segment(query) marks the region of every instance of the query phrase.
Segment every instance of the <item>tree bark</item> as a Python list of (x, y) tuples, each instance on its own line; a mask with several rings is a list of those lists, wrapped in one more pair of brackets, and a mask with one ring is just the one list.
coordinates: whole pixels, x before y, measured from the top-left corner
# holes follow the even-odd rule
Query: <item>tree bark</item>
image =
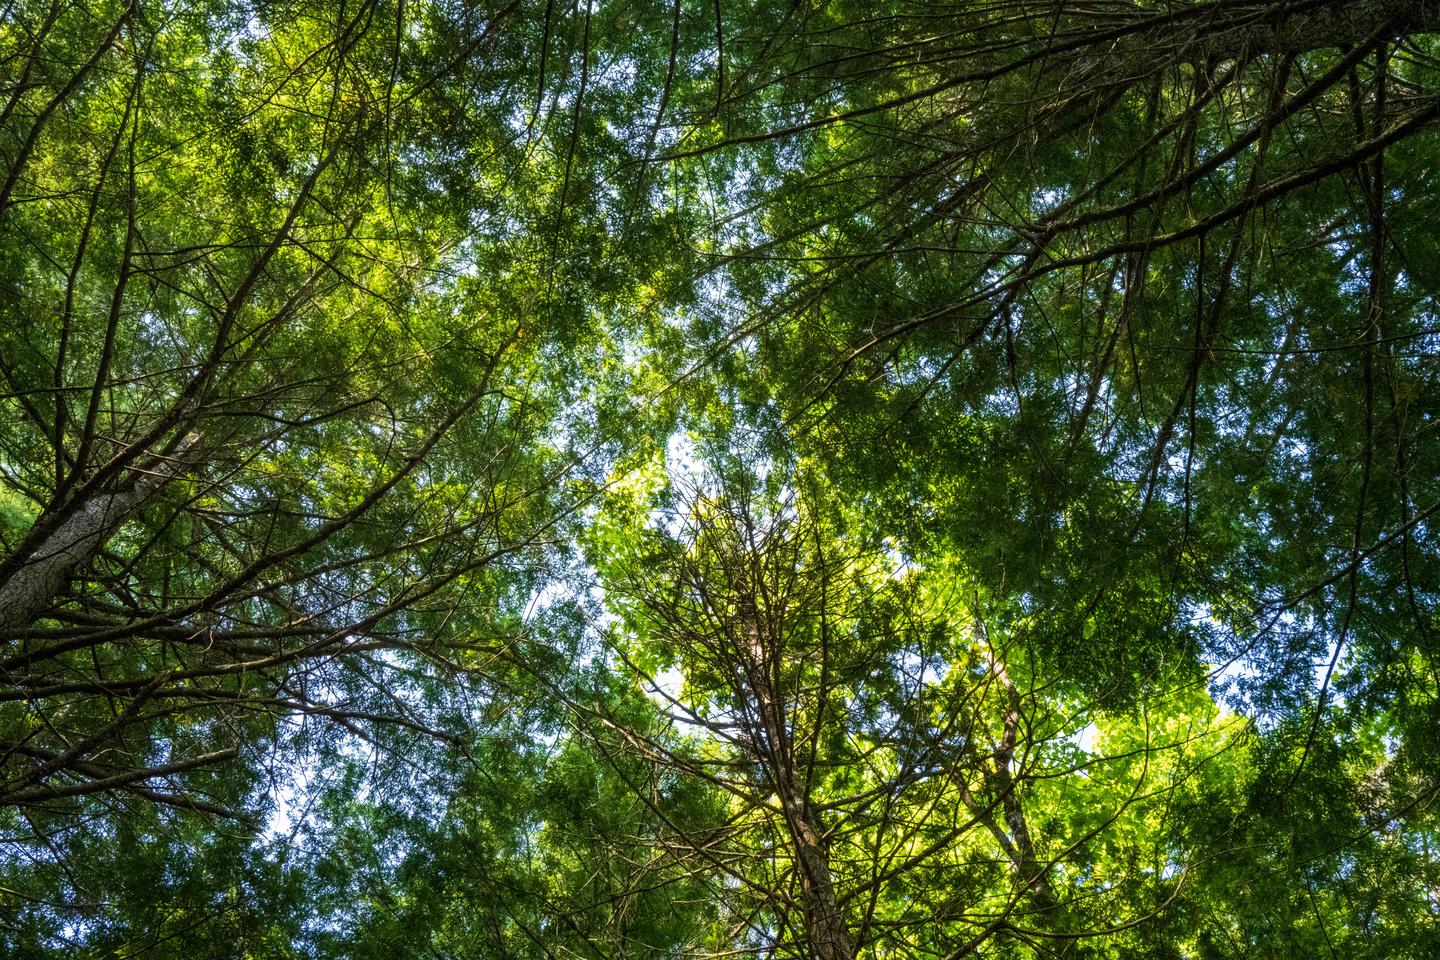
[(7, 639), (29, 626), (55, 602), (76, 570), (89, 561), (125, 520), (151, 496), (189, 467), (199, 434), (191, 432), (170, 455), (154, 456), (131, 470), (120, 488), (95, 494), (46, 538), (0, 587), (0, 639)]
[[(1216, 4), (1211, 22), (1216, 30), (1209, 39), (1201, 39), (1202, 45), (1213, 47), (1214, 53), (1235, 56), (1246, 50), (1274, 55), (1294, 54), (1321, 48), (1357, 45), (1374, 33), (1428, 33), (1440, 29), (1440, 2), (1429, 0), (1325, 0), (1307, 3), (1275, 2)], [(1225, 28), (1226, 21), (1239, 21), (1240, 25), (1232, 29)]]
[[(1069, 40), (1059, 39), (1025, 58), (1043, 60), (1073, 52), (1075, 68), (1066, 87), (1078, 91), (1096, 83), (1132, 85), (1137, 79), (1178, 63), (1232, 60), (1258, 56), (1285, 57), (1325, 48), (1352, 47), (1383, 38), (1440, 31), (1440, 0), (1310, 0), (1251, 2), (1222, 2), (1192, 3), (1170, 10), (1140, 10), (1096, 18), (1094, 28)], [(1053, 17), (1064, 15), (1064, 5), (1055, 5)]]
[(761, 761), (770, 770), (784, 812), (787, 828), (795, 853), (801, 888), (801, 900), (807, 935), (820, 960), (853, 960), (855, 952), (838, 903), (821, 826), (809, 806), (805, 786), (798, 777), (783, 706), (770, 681), (772, 658), (766, 650), (753, 603), (747, 602), (742, 606), (747, 643), (745, 670), (764, 739), (755, 738)]

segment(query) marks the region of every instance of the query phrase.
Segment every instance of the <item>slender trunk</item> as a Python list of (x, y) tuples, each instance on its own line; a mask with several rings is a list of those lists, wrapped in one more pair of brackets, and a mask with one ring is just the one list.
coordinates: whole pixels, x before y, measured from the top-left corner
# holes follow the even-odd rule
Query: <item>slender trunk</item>
[(976, 632), (989, 654), (991, 675), (998, 681), (1007, 699), (1001, 738), (991, 757), (991, 769), (985, 777), (991, 790), (999, 799), (1004, 821), (1008, 831), (1008, 843), (995, 820), (987, 814), (988, 826), (1001, 840), (1001, 844), (1011, 861), (1017, 877), (1038, 909), (1046, 912), (1060, 905), (1049, 885), (1048, 865), (1039, 858), (1022, 805), (1018, 784), (1012, 770), (1023, 717), (1022, 695), (990, 643), (988, 629), (977, 614)]
[(795, 853), (801, 887), (801, 902), (807, 934), (820, 960), (853, 960), (855, 953), (836, 896), (822, 829), (809, 806), (805, 787), (798, 777), (783, 706), (772, 685), (770, 675), (772, 659), (766, 652), (757, 623), (752, 617), (748, 625), (747, 677), (763, 733), (763, 744), (757, 743), (762, 761), (770, 771), (784, 811), (788, 831)]
[(77, 569), (90, 560), (121, 524), (152, 495), (188, 468), (199, 435), (192, 433), (169, 456), (156, 456), (131, 470), (125, 483), (117, 489), (95, 494), (39, 544), (0, 587), (0, 640), (28, 627), (55, 603)]

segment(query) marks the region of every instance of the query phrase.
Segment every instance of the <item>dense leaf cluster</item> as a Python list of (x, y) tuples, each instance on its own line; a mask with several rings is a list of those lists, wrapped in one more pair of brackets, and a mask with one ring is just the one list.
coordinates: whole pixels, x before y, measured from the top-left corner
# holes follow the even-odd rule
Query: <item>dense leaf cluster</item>
[(964, 957), (1431, 957), (1440, 946), (1440, 540), (1440, 253), (1433, 222), (1440, 182), (1440, 9), (1419, 0), (1010, 0), (1006, 2), (379, 0), (12, 0), (0, 18), (0, 953), (17, 957), (774, 957), (954, 960)]

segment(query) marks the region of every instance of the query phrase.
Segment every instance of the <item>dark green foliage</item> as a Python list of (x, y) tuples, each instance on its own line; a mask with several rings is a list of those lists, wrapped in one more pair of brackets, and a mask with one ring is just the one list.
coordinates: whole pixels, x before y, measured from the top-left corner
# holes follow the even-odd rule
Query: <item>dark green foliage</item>
[(1182, 3), (541, 2), (19, 2), (0, 13), (0, 952), (8, 956), (593, 958), (734, 956), (956, 960), (962, 957), (1430, 957), (1440, 945), (1440, 622), (1437, 142), (1440, 18), (1416, 0)]

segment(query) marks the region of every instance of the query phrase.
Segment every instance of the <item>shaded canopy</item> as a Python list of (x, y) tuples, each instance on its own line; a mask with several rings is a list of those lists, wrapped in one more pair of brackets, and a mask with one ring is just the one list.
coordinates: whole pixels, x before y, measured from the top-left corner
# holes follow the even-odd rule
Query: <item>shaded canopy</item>
[(1437, 5), (1425, 2), (629, 3), (203, 2), (176, 4), (13, 2), (0, 26), (0, 941), (14, 955), (786, 956), (1425, 956), (1434, 948), (1440, 709), (1437, 385)]

